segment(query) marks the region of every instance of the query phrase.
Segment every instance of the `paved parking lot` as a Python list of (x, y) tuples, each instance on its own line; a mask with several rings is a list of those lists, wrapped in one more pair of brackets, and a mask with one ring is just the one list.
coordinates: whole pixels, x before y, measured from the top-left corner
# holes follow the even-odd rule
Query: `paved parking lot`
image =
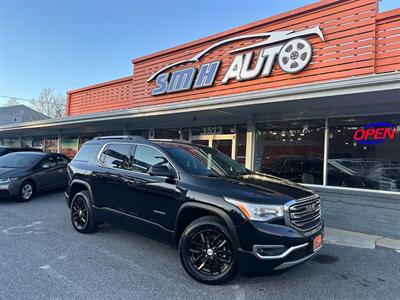
[(83, 235), (74, 231), (69, 221), (69, 213), (64, 200), (62, 190), (38, 196), (29, 203), (17, 203), (7, 199), (0, 200), (0, 299), (172, 299), (176, 298), (191, 299), (294, 299), (398, 299), (400, 295), (400, 252), (379, 248), (375, 250), (327, 245), (310, 261), (284, 273), (252, 278), (237, 276), (231, 283), (221, 286), (208, 286), (196, 282), (187, 275), (180, 265), (177, 251), (165, 245), (115, 226), (103, 225), (96, 234)]

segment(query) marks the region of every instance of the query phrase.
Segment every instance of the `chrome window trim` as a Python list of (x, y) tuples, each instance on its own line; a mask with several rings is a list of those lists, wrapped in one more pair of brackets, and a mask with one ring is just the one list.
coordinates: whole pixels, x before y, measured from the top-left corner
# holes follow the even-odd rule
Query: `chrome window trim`
[(309, 244), (308, 242), (306, 243), (295, 246), (290, 247), (280, 255), (266, 256), (262, 255), (257, 252), (258, 249), (263, 248), (278, 248), (285, 247), (282, 245), (254, 245), (253, 248), (253, 254), (258, 258), (264, 260), (273, 260), (280, 259), (284, 258), (294, 251), (308, 246)]
[[(174, 179), (179, 180), (180, 178), (179, 174), (174, 164), (168, 159), (164, 153), (163, 153), (158, 149), (151, 145), (144, 144), (138, 143), (117, 142), (116, 142), (108, 142), (103, 145), (100, 150), (96, 157), (97, 160), (103, 167), (114, 170), (122, 170), (106, 166), (100, 159), (100, 157), (107, 146), (113, 144), (120, 144), (129, 145), (132, 147), (132, 151), (135, 146), (141, 145), (139, 146), (146, 146), (152, 148), (157, 151), (164, 156), (168, 163), (170, 164), (174, 171), (176, 176), (175, 175)], [(146, 175), (152, 177), (154, 177), (148, 173), (139, 172), (131, 170), (128, 170), (122, 169), (123, 171), (130, 172), (137, 174)], [(167, 177), (162, 176), (158, 176), (158, 177), (167, 178)]]

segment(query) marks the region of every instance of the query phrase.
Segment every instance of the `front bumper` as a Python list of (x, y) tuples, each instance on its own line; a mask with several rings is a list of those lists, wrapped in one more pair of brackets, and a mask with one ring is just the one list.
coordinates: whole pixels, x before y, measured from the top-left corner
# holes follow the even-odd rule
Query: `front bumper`
[(20, 185), (19, 181), (15, 181), (5, 184), (1, 184), (0, 187), (0, 197), (7, 197), (14, 196), (18, 195), (19, 191), (19, 187)]
[(320, 250), (320, 248), (313, 250), (313, 240), (318, 236), (324, 234), (324, 227), (323, 223), (318, 227), (308, 232), (301, 232), (288, 226), (282, 225), (271, 224), (260, 222), (247, 221), (236, 228), (239, 238), (240, 247), (237, 255), (239, 270), (245, 273), (253, 273), (266, 271), (279, 270), (288, 268), (303, 262), (307, 260)]

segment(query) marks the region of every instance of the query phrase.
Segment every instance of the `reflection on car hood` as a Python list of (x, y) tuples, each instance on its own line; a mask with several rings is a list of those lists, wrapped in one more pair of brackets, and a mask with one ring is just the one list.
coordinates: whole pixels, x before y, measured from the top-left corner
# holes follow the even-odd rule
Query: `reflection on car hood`
[(27, 171), (26, 170), (25, 168), (16, 168), (0, 167), (0, 179), (11, 177), (16, 177), (20, 176)]
[(311, 190), (295, 183), (280, 178), (259, 173), (254, 173), (250, 174), (233, 177), (217, 177), (211, 178), (207, 184), (208, 187), (218, 189), (226, 196), (241, 200), (262, 204), (283, 204), (294, 199), (298, 199), (310, 196), (314, 194)]

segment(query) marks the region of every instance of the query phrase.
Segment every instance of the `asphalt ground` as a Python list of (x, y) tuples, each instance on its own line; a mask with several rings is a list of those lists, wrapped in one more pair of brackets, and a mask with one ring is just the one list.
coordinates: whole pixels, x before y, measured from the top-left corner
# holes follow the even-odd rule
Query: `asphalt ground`
[(364, 249), (326, 244), (322, 250), (309, 261), (285, 272), (253, 277), (236, 276), (233, 281), (221, 286), (210, 286), (198, 283), (189, 277), (181, 267), (177, 251), (169, 246), (134, 233), (123, 228), (103, 224), (95, 234), (86, 235), (77, 233), (70, 224), (69, 213), (62, 190), (40, 195), (27, 203), (18, 203), (10, 199), (0, 199), (0, 299), (210, 299), (400, 299), (400, 253), (394, 250), (382, 248), (372, 249)]

